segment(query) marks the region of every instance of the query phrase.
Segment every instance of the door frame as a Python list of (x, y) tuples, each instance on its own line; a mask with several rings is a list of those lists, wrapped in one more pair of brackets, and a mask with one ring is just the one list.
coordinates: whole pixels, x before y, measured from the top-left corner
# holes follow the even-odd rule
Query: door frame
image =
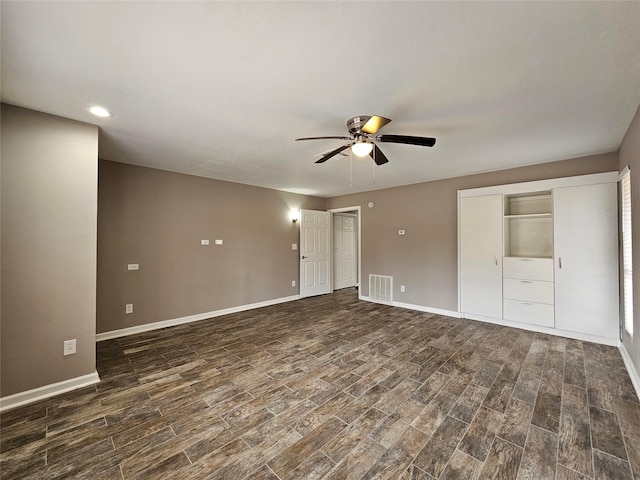
[(333, 227), (333, 213), (351, 213), (355, 212), (357, 220), (357, 240), (356, 244), (357, 252), (357, 260), (358, 264), (357, 271), (356, 287), (358, 288), (358, 296), (361, 297), (361, 283), (362, 285), (361, 270), (362, 263), (361, 260), (361, 242), (362, 238), (361, 227), (361, 205), (356, 206), (335, 208), (326, 210), (331, 214), (330, 225), (331, 234), (330, 235), (331, 263), (330, 272), (330, 291), (334, 292), (333, 271), (333, 263), (334, 259), (333, 240), (334, 236)]

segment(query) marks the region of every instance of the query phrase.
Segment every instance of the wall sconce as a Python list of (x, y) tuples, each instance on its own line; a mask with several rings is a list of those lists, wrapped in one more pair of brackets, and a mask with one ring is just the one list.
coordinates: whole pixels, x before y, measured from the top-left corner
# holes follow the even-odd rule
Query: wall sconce
[(299, 217), (299, 211), (297, 210), (291, 210), (290, 213), (290, 218), (293, 223), (295, 223), (298, 221)]

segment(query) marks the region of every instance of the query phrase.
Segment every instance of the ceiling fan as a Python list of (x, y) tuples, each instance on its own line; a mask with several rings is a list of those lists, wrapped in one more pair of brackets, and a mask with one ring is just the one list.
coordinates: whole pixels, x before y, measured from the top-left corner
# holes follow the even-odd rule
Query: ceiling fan
[(318, 160), (314, 163), (323, 163), (332, 157), (342, 152), (350, 147), (353, 154), (360, 157), (371, 156), (377, 165), (383, 165), (389, 161), (376, 144), (375, 142), (388, 143), (399, 143), (431, 147), (435, 145), (436, 139), (429, 137), (423, 137), (403, 135), (376, 135), (379, 130), (390, 122), (391, 119), (375, 115), (371, 116), (366, 116), (360, 115), (348, 119), (346, 123), (349, 134), (348, 136), (330, 136), (297, 138), (296, 141), (327, 139), (335, 139), (348, 140), (348, 143), (325, 154)]

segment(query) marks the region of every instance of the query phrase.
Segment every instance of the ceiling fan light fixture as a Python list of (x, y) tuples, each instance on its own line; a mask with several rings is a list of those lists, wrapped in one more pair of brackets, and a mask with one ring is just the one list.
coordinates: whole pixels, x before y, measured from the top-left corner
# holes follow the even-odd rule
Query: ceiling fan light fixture
[(351, 151), (352, 149), (353, 154), (359, 157), (366, 157), (372, 152), (373, 148), (373, 144), (366, 142), (357, 142), (351, 146)]

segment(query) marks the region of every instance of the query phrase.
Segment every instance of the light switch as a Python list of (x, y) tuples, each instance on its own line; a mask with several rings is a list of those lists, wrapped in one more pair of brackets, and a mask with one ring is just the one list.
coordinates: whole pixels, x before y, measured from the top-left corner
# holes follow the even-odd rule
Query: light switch
[(296, 250), (298, 249), (298, 245), (295, 243), (293, 243), (292, 246), (292, 250)]
[(208, 239), (205, 239), (201, 240), (201, 245), (209, 245), (209, 241)]
[(223, 244), (223, 240), (221, 239), (216, 239), (215, 241), (215, 245), (221, 245)]

